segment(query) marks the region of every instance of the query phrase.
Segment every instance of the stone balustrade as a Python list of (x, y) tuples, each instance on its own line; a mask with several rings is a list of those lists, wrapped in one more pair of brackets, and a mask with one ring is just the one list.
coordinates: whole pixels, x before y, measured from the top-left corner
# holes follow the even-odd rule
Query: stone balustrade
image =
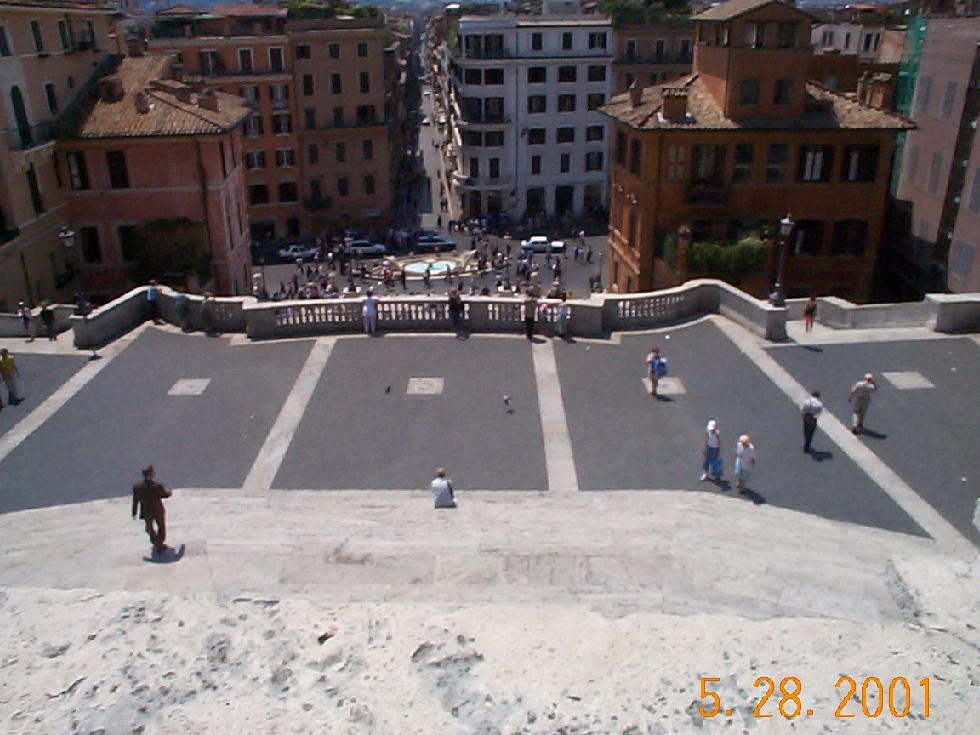
[[(16, 314), (2, 313), (0, 317), (0, 338), (13, 338), (29, 336), (20, 317)], [(71, 328), (72, 324), (70, 318), (76, 308), (71, 304), (52, 304), (50, 308), (55, 314), (54, 327), (56, 333), (61, 333)], [(36, 307), (31, 310), (33, 318), (32, 328), (35, 336), (40, 337), (45, 335), (44, 326), (40, 319), (40, 308)]]

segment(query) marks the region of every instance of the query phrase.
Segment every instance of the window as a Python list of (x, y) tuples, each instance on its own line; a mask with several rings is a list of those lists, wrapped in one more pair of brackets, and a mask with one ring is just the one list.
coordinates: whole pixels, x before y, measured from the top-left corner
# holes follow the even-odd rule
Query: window
[(69, 182), (71, 190), (86, 190), (90, 188), (85, 155), (81, 152), (67, 152), (66, 159), (69, 176)]
[(318, 144), (312, 143), (307, 145), (307, 156), (309, 164), (319, 164), (319, 149)]
[(285, 168), (294, 166), (294, 151), (291, 149), (278, 149), (276, 152), (276, 166), (279, 168)]
[(931, 95), (932, 77), (920, 77), (917, 87), (916, 110), (919, 115), (925, 115), (928, 111)]
[(295, 54), (296, 60), (307, 60), (311, 59), (311, 48), (309, 44), (300, 44), (296, 46)]
[(537, 155), (533, 155), (530, 160), (531, 166), (531, 174), (533, 175), (541, 173), (541, 156)]
[(786, 106), (793, 104), (793, 79), (776, 79), (773, 92), (773, 105)]
[(139, 252), (138, 231), (136, 226), (132, 225), (122, 225), (117, 228), (117, 237), (120, 248), (120, 253), (123, 260), (129, 262), (134, 261), (138, 258)]
[(33, 163), (30, 163), (25, 175), (27, 180), (33, 209), (35, 215), (39, 215), (46, 211), (44, 207), (38, 182), (36, 171)]
[(298, 201), (298, 188), (296, 182), (280, 182), (278, 185), (278, 202), (294, 202)]
[(532, 50), (541, 50), (543, 46), (542, 39), (542, 33), (536, 32), (531, 34), (531, 46)]
[(969, 203), (968, 207), (970, 211), (980, 214), (980, 165), (974, 171)]
[(573, 47), (573, 34), (570, 32), (563, 32), (562, 35), (562, 50), (571, 50)]
[(545, 95), (532, 95), (527, 97), (527, 110), (529, 114), (537, 114), (546, 112), (546, 101), (547, 99)]
[(273, 109), (282, 109), (288, 106), (289, 91), (287, 84), (283, 84), (279, 85), (269, 85), (269, 95)]
[(269, 66), (271, 72), (278, 73), (284, 71), (284, 60), (282, 48), (269, 48)]
[(565, 153), (560, 155), (560, 173), (568, 173), (570, 170), (570, 154)]
[(948, 120), (952, 117), (958, 86), (956, 81), (948, 81), (946, 85), (945, 92), (941, 106), (941, 112), (942, 118)]
[(54, 82), (45, 82), (44, 85), (45, 96), (48, 109), (51, 115), (58, 115), (58, 105), (55, 90)]
[(919, 147), (914, 145), (909, 148), (907, 171), (908, 182), (913, 185), (916, 179), (919, 159)]
[(572, 94), (560, 94), (558, 97), (558, 112), (574, 112), (576, 105), (576, 95)]
[(798, 220), (789, 242), (788, 255), (794, 256), (807, 255), (812, 256), (821, 254), (823, 249), (824, 229), (824, 222), (817, 220)]
[(30, 20), (30, 27), (33, 39), (34, 46), (37, 53), (44, 53), (45, 50), (39, 22), (36, 20)]
[(798, 156), (798, 173), (797, 180), (801, 182), (829, 182), (833, 158), (834, 147), (829, 145), (823, 146), (800, 146)]
[(504, 145), (504, 131), (488, 131), (484, 137), (484, 145), (488, 147), (499, 147)]
[(873, 182), (877, 176), (879, 150), (877, 146), (861, 145), (846, 146), (845, 148), (841, 180), (852, 182)]
[(546, 83), (547, 79), (547, 67), (529, 67), (527, 71), (527, 84), (542, 83)]
[(116, 189), (129, 188), (129, 181), (125, 155), (123, 151), (106, 151), (106, 158), (109, 174), (111, 188)]
[(692, 150), (692, 176), (695, 181), (699, 182), (720, 183), (724, 178), (725, 154), (726, 148), (722, 145), (693, 145)]
[(245, 164), (247, 169), (263, 169), (265, 166), (265, 151), (248, 151), (245, 155)]
[(927, 188), (930, 193), (936, 193), (939, 186), (939, 180), (942, 167), (942, 154), (936, 152), (932, 154)]
[(605, 95), (602, 93), (592, 93), (587, 95), (587, 108), (589, 111), (593, 111), (597, 110), (605, 104)]
[(368, 57), (368, 44), (365, 42), (361, 42), (357, 44), (357, 57)]
[(239, 96), (243, 97), (254, 106), (257, 106), (259, 101), (259, 89), (257, 85), (248, 85), (240, 87), (239, 92)]
[(369, 72), (365, 72), (361, 71), (359, 75), (359, 86), (361, 94), (369, 93), (370, 89), (370, 76)]
[(58, 20), (58, 28), (62, 51), (70, 51), (72, 44), (66, 20)]
[(739, 183), (751, 181), (752, 177), (752, 170), (754, 159), (754, 146), (750, 144), (736, 144), (734, 152), (733, 183)]
[(237, 53), (238, 57), (238, 63), (239, 71), (247, 74), (253, 72), (253, 58), (251, 49), (238, 49)]
[(504, 85), (504, 73), (503, 69), (484, 69), (484, 85)]
[(313, 179), (309, 181), (310, 191), (310, 199), (314, 202), (320, 202), (323, 200), (322, 187), (322, 183), (320, 179)]
[(739, 84), (739, 104), (742, 106), (755, 106), (759, 104), (760, 84), (758, 78), (743, 79)]
[(765, 23), (748, 22), (744, 24), (745, 40), (745, 46), (757, 49), (765, 47)]
[(616, 164), (625, 164), (626, 146), (626, 135), (622, 132), (617, 132), (616, 136), (615, 155)]
[(342, 163), (346, 161), (346, 146), (344, 142), (336, 142), (335, 145), (335, 158), (338, 163)]
[(626, 59), (631, 62), (636, 61), (638, 57), (637, 50), (637, 41), (634, 39), (628, 39), (626, 43)]
[(313, 75), (309, 74), (304, 74), (302, 78), (302, 88), (304, 96), (312, 96), (314, 93), (314, 80)]
[(463, 146), (479, 147), (483, 145), (483, 136), (481, 132), (464, 130), (462, 133)]
[(364, 195), (375, 195), (375, 178), (373, 174), (368, 174), (363, 177)]
[(692, 56), (692, 43), (690, 38), (681, 39), (679, 54), (680, 60), (685, 61), (690, 61)]
[(641, 172), (642, 146), (640, 140), (636, 138), (630, 140), (630, 152), (629, 169), (632, 174), (639, 176)]
[(12, 53), (5, 27), (0, 25), (0, 56), (4, 57), (11, 56)]
[(604, 139), (604, 125), (594, 125), (586, 127), (586, 141), (600, 141)]
[(376, 117), (374, 105), (361, 105), (356, 108), (357, 120), (358, 125), (372, 125), (376, 124)]
[(588, 38), (588, 47), (591, 49), (607, 49), (607, 34), (604, 32), (590, 32)]
[(797, 46), (798, 28), (798, 23), (794, 21), (782, 21), (777, 24), (777, 47), (782, 48), (793, 48)]
[(333, 123), (335, 127), (342, 127), (345, 125), (344, 118), (344, 107), (333, 107)]
[(500, 158), (490, 158), (488, 162), (489, 164), (489, 179), (498, 179), (500, 176)]
[(263, 133), (262, 117), (255, 113), (253, 113), (246, 119), (245, 128), (246, 137), (250, 137), (252, 138), (261, 136)]
[(558, 83), (572, 83), (576, 82), (577, 75), (575, 66), (560, 66), (558, 69)]
[(339, 177), (337, 180), (337, 191), (339, 197), (345, 197), (349, 196), (349, 181), (347, 177)]
[(261, 205), (269, 203), (269, 198), (268, 187), (264, 184), (251, 184), (249, 187), (249, 201), (250, 205)]
[(480, 162), (479, 158), (473, 157), (469, 159), (469, 176), (474, 178), (479, 177), (480, 173)]
[(585, 158), (585, 171), (601, 171), (603, 167), (603, 153), (600, 151), (587, 152)]
[(467, 85), (482, 85), (482, 70), (478, 68), (469, 68), (463, 70), (463, 83)]
[(369, 139), (362, 141), (362, 156), (363, 160), (368, 161), (373, 160), (373, 141)]
[(546, 129), (542, 128), (533, 128), (528, 131), (528, 145), (540, 145), (546, 143)]
[(859, 256), (863, 254), (865, 248), (867, 235), (867, 222), (860, 220), (843, 220), (835, 223), (832, 244), (832, 255), (850, 255)]
[(575, 138), (575, 127), (559, 127), (557, 130), (557, 143), (573, 143)]
[(957, 240), (953, 245), (949, 258), (949, 268), (951, 275), (961, 279), (967, 279), (971, 270), (974, 257), (974, 246), (963, 240)]
[(775, 144), (769, 146), (767, 155), (765, 181), (769, 183), (776, 183), (784, 181), (786, 172), (788, 149), (787, 144)]
[(273, 130), (274, 134), (278, 135), (289, 134), (291, 131), (291, 117), (289, 112), (279, 112), (272, 115)]
[(827, 47), (832, 47), (834, 43), (834, 32), (825, 30), (822, 33), (822, 46)]
[(342, 94), (342, 83), (341, 74), (337, 73), (331, 73), (331, 92), (334, 94)]
[(589, 65), (587, 71), (587, 80), (590, 82), (602, 82), (606, 80), (606, 67), (602, 65)]
[(340, 58), (340, 45), (336, 43), (328, 44), (328, 54), (329, 58), (336, 59)]
[(102, 262), (102, 258), (100, 242), (99, 231), (97, 227), (89, 226), (78, 227), (82, 255), (84, 263), (93, 264)]
[(304, 108), (304, 125), (306, 130), (316, 130), (316, 112), (315, 108)]
[(661, 61), (665, 58), (666, 54), (666, 41), (663, 39), (658, 39), (655, 44), (654, 56), (656, 61)]

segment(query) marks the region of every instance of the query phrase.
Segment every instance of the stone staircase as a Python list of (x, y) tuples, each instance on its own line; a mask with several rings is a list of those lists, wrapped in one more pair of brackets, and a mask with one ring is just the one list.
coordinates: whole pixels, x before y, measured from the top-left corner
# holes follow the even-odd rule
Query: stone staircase
[(0, 515), (0, 585), (160, 592), (234, 598), (307, 598), (322, 604), (381, 601), (440, 603), (451, 605), (574, 605), (618, 617), (641, 611), (674, 614), (732, 614), (750, 618), (819, 617), (875, 623), (909, 618), (909, 599), (895, 560), (941, 560), (931, 540), (852, 525), (711, 493), (678, 491), (580, 493), (572, 495), (502, 492), (462, 493), (459, 510), (434, 512), (427, 494), (414, 491), (276, 491), (251, 497), (235, 490), (177, 490), (169, 506), (170, 543), (187, 545), (184, 558), (173, 564), (148, 564), (148, 544), (141, 523), (130, 521), (128, 498)]

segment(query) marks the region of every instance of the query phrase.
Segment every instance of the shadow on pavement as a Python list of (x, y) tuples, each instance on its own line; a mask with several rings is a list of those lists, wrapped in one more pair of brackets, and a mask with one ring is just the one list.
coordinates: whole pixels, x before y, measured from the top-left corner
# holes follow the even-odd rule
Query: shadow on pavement
[(181, 544), (177, 550), (170, 547), (161, 552), (151, 552), (151, 555), (143, 557), (144, 561), (157, 564), (165, 564), (174, 563), (181, 560), (185, 553), (185, 545)]

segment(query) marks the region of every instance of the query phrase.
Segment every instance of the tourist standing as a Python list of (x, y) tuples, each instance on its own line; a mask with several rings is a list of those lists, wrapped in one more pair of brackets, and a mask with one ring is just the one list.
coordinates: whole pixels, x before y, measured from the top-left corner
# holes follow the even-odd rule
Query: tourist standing
[(146, 299), (149, 317), (155, 324), (159, 322), (158, 313), (158, 288), (155, 280), (150, 279), (146, 293)]
[(746, 491), (746, 484), (749, 480), (756, 463), (756, 451), (754, 446), (751, 442), (749, 435), (740, 435), (736, 448), (735, 466), (734, 473), (737, 480), (736, 489), (740, 492)]
[(434, 507), (437, 509), (450, 509), (457, 508), (452, 480), (446, 476), (446, 469), (439, 467), (436, 472), (436, 476), (431, 483), (431, 488), (434, 499)]
[(815, 319), (817, 311), (817, 301), (815, 297), (811, 295), (808, 299), (804, 306), (803, 313), (806, 332), (811, 332)]
[(527, 340), (533, 340), (534, 332), (534, 326), (538, 304), (537, 298), (529, 292), (524, 301), (524, 317), (526, 336)]
[(404, 267), (401, 267), (399, 273), (399, 278), (400, 284), (403, 290), (403, 291), (407, 291), (407, 272)]
[[(20, 374), (14, 359), (10, 354), (8, 348), (2, 348), (0, 351), (0, 376), (7, 388), (8, 392), (8, 401), (11, 405), (15, 405), (19, 403), (23, 400), (18, 390), (17, 379)], [(0, 409), (3, 405), (2, 400), (0, 397)]]
[(568, 335), (568, 322), (570, 315), (570, 307), (567, 301), (567, 294), (563, 292), (560, 296), (560, 303), (558, 307), (556, 326), (556, 334), (562, 339), (567, 339)]
[(874, 377), (872, 373), (866, 373), (862, 380), (858, 381), (852, 388), (849, 395), (849, 401), (853, 407), (852, 427), (851, 432), (856, 435), (864, 428), (863, 424), (872, 398), (872, 394), (876, 392), (877, 386)]
[(175, 298), (175, 308), (178, 321), (182, 331), (186, 332), (188, 328), (188, 301), (187, 294), (178, 288)]
[(820, 399), (820, 391), (814, 390), (809, 398), (802, 404), (800, 409), (802, 420), (804, 443), (803, 452), (810, 452), (813, 438), (817, 427), (817, 420), (823, 409), (823, 405)]
[(362, 304), (362, 310), (364, 330), (366, 334), (370, 335), (376, 333), (377, 321), (378, 300), (374, 295), (373, 289), (369, 288)]
[(201, 305), (201, 314), (202, 326), (206, 335), (210, 335), (214, 333), (213, 296), (211, 292), (205, 292)]
[(660, 354), (660, 348), (654, 344), (646, 357), (646, 362), (648, 370), (648, 374), (651, 384), (650, 395), (656, 398), (660, 378), (664, 377), (667, 373), (667, 360)]
[(142, 470), (143, 480), (133, 484), (132, 517), (135, 519), (139, 510), (139, 518), (145, 522), (145, 529), (153, 546), (153, 553), (162, 553), (168, 549), (165, 543), (166, 535), (166, 515), (163, 499), (171, 497), (172, 492), (161, 484), (155, 481), (155, 472), (152, 464)]
[(33, 317), (30, 308), (26, 306), (24, 302), (20, 301), (18, 304), (17, 315), (21, 318), (26, 336), (28, 337), (27, 342), (34, 342), (34, 334)]
[(720, 457), (721, 437), (720, 432), (714, 419), (710, 419), (707, 424), (705, 432), (705, 440), (703, 450), (702, 472), (699, 479), (703, 481), (708, 479), (717, 480), (721, 478), (723, 465)]
[(55, 317), (54, 311), (50, 307), (50, 302), (44, 301), (41, 305), (40, 317), (46, 331), (49, 341), (57, 340), (57, 336), (54, 325)]
[(464, 338), (463, 327), (463, 323), (465, 306), (458, 290), (454, 289), (449, 292), (448, 303), (448, 311), (458, 340)]

